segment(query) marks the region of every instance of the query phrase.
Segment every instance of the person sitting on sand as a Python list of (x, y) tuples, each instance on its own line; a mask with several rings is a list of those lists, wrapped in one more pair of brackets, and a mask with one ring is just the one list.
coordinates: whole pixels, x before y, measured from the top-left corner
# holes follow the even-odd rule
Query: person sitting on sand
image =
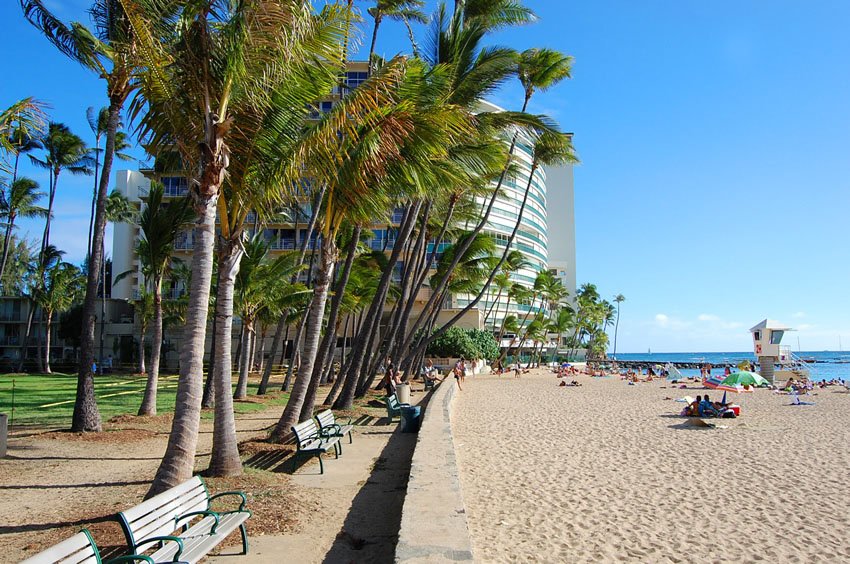
[(686, 406), (684, 414), (692, 416), (698, 416), (698, 407), (702, 400), (702, 396), (697, 395), (695, 400), (687, 406)]
[(703, 399), (698, 406), (698, 415), (702, 417), (717, 417), (719, 414), (719, 412), (709, 398), (710, 397), (706, 394)]

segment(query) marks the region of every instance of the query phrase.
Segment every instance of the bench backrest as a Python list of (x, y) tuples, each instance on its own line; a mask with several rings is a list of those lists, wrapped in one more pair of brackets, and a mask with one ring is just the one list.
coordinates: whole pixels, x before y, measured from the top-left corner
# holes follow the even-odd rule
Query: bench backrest
[(101, 559), (99, 553), (89, 532), (84, 530), (70, 538), (65, 540), (26, 560), (21, 564), (101, 564)]
[(391, 395), (386, 398), (387, 405), (390, 409), (395, 410), (399, 409), (400, 405), (396, 395)]
[(201, 478), (196, 476), (185, 482), (153, 497), (134, 507), (117, 514), (126, 535), (128, 544), (132, 547), (136, 544), (150, 537), (168, 535), (190, 520), (176, 521), (176, 517), (190, 512), (207, 510), (209, 502), (209, 494), (204, 483)]
[(335, 425), (335, 416), (331, 410), (326, 410), (321, 412), (316, 415), (316, 419), (320, 428), (324, 428)]
[(299, 449), (304, 447), (307, 443), (319, 437), (319, 429), (314, 419), (308, 419), (292, 427), (293, 432), (295, 435), (298, 446)]

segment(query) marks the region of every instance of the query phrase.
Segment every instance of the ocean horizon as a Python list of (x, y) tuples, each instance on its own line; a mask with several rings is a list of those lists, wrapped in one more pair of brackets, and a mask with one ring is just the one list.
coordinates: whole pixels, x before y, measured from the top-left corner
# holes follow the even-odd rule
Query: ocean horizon
[[(619, 353), (615, 356), (618, 360), (641, 361), (662, 364), (669, 362), (698, 362), (711, 363), (713, 367), (722, 369), (726, 364), (734, 366), (745, 360), (749, 361), (757, 359), (752, 351), (737, 352), (667, 352)], [(795, 355), (801, 358), (816, 361), (808, 365), (813, 380), (828, 380), (836, 378), (850, 379), (850, 351), (793, 351)], [(698, 375), (699, 371), (695, 369), (681, 369), (685, 375)], [(609, 353), (609, 358), (614, 359), (613, 355)]]

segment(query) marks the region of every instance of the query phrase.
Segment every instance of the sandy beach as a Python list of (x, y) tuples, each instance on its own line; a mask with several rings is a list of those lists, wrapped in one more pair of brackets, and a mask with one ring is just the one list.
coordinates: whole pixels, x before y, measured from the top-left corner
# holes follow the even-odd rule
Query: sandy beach
[[(512, 376), (467, 378), (456, 405), (452, 421), (464, 498), (477, 562), (850, 562), (850, 395), (830, 386), (804, 398), (816, 405), (791, 407), (789, 398), (764, 390), (730, 397), (742, 406), (742, 417), (716, 421), (725, 428), (706, 429), (689, 426), (677, 415), (684, 404), (669, 399), (706, 392), (695, 384), (682, 391), (663, 381), (629, 385), (615, 377), (597, 378), (579, 376), (582, 387), (559, 387), (556, 375), (535, 371), (516, 380)], [(719, 400), (723, 393), (712, 392), (712, 399)]]

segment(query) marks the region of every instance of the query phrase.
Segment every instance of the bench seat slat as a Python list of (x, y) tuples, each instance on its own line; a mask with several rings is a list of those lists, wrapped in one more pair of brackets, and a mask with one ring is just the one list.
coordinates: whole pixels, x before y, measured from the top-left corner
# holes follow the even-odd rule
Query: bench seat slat
[(208, 501), (207, 493), (192, 492), (192, 498), (175, 499), (167, 505), (162, 507), (138, 520), (129, 523), (130, 528), (133, 533), (134, 539), (139, 540), (153, 536), (168, 535), (183, 523), (175, 523), (175, 517), (189, 512), (207, 509)]
[[(250, 512), (235, 512), (221, 515), (219, 525), (214, 535), (208, 534), (215, 521), (213, 517), (205, 517), (192, 526), (189, 530), (180, 535), (184, 545), (184, 549), (180, 556), (180, 560), (192, 563), (196, 562), (208, 553), (231, 533), (250, 517)], [(149, 556), (157, 562), (166, 562), (172, 560), (174, 555), (178, 548), (177, 543), (168, 543), (163, 547)]]
[(122, 513), (129, 522), (132, 522), (164, 505), (168, 504), (172, 500), (194, 489), (206, 490), (203, 483), (199, 477), (193, 477), (185, 482), (157, 495)]
[(53, 564), (57, 562), (64, 564), (80, 564), (84, 563), (88, 564), (97, 562), (97, 558), (95, 555), (95, 550), (89, 537), (85, 532), (80, 532), (72, 537), (61, 542), (23, 561), (23, 564)]

